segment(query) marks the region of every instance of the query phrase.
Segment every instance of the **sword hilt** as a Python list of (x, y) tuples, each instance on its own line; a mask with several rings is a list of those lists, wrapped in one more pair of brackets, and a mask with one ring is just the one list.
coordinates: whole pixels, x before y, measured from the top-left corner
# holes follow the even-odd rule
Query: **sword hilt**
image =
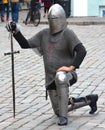
[(10, 52), (4, 53), (4, 56), (14, 54), (20, 53), (20, 51), (13, 51), (15, 52)]

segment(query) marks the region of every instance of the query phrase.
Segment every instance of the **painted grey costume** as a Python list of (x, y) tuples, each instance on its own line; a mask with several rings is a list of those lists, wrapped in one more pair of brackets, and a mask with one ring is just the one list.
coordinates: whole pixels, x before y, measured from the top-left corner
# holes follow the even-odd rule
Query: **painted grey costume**
[[(96, 103), (98, 99), (98, 95), (88, 95), (85, 97), (75, 98), (73, 97), (69, 99), (69, 86), (70, 86), (77, 81), (76, 67), (78, 69), (83, 60), (86, 54), (86, 51), (80, 40), (78, 38), (73, 31), (67, 28), (66, 18), (65, 13), (63, 9), (60, 5), (56, 4), (50, 8), (48, 14), (49, 28), (43, 30), (39, 32), (34, 36), (28, 40), (22, 35), (20, 31), (16, 32), (15, 32), (16, 28), (16, 24), (12, 23), (7, 26), (8, 31), (12, 29), (14, 33), (14, 37), (18, 42), (22, 48), (37, 48), (39, 52), (43, 57), (45, 72), (46, 88), (50, 97), (52, 105), (54, 112), (59, 118), (58, 125), (67, 125), (68, 121), (67, 116), (68, 111), (82, 107), (88, 104), (91, 108), (90, 114), (93, 114), (97, 109), (97, 105)], [(69, 69), (72, 65), (75, 68), (68, 72), (64, 71), (57, 71), (60, 67), (65, 66)]]

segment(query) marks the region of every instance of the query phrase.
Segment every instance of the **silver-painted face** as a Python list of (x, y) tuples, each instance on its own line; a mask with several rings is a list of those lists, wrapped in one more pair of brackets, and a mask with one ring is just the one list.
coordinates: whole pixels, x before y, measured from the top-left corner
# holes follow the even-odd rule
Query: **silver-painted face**
[(61, 8), (63, 7), (58, 4), (54, 4), (54, 5), (50, 7), (48, 14), (48, 19), (50, 28), (51, 34), (54, 34), (63, 30), (67, 25), (65, 12), (63, 8)]

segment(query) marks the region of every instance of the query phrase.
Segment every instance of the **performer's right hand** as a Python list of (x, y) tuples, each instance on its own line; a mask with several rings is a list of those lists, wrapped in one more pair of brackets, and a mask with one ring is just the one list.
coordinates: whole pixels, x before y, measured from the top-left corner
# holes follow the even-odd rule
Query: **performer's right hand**
[(6, 24), (6, 27), (7, 31), (14, 33), (16, 33), (21, 30), (20, 29), (19, 25), (18, 25), (14, 22), (10, 22)]

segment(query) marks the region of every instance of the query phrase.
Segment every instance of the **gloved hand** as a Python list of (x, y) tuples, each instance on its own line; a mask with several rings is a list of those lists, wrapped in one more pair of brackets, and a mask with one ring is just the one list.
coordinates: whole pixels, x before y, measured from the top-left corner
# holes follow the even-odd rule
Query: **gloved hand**
[(16, 33), (19, 31), (20, 31), (20, 29), (19, 25), (18, 25), (14, 22), (10, 22), (6, 24), (6, 28), (9, 32)]

